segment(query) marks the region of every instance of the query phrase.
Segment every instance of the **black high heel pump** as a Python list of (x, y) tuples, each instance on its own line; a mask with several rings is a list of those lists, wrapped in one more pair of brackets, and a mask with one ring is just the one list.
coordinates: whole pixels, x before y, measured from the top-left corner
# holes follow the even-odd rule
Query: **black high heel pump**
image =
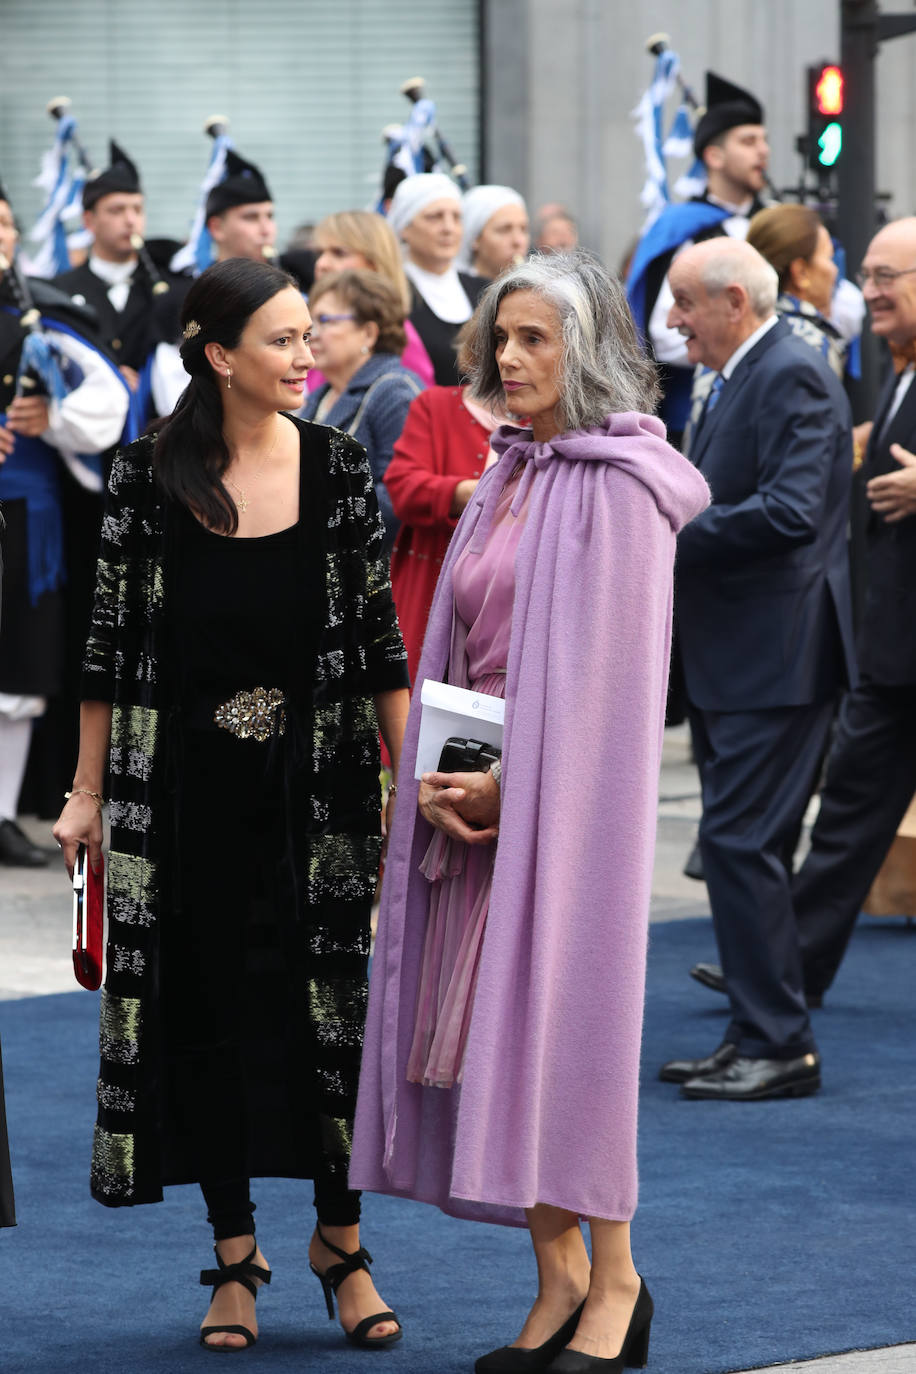
[(648, 1361), (649, 1339), (651, 1322), (654, 1312), (654, 1304), (644, 1281), (640, 1276), (640, 1288), (620, 1354), (611, 1358), (601, 1358), (570, 1349), (563, 1349), (547, 1368), (547, 1374), (621, 1374), (625, 1368), (644, 1368)]
[(534, 1374), (538, 1371), (546, 1371), (554, 1358), (574, 1336), (584, 1305), (584, 1300), (560, 1328), (541, 1345), (535, 1348), (527, 1348), (512, 1346), (503, 1346), (479, 1358), (475, 1363), (475, 1374)]
[[(322, 1233), (320, 1225), (316, 1225), (317, 1235), (322, 1244), (340, 1258), (340, 1262), (330, 1266), (322, 1273), (310, 1261), (310, 1268), (319, 1280), (323, 1290), (330, 1321), (335, 1319), (334, 1297), (343, 1282), (353, 1273), (363, 1270), (368, 1271), (373, 1258), (364, 1247), (349, 1254), (328, 1241)], [(371, 1349), (388, 1347), (400, 1340), (403, 1334), (398, 1318), (393, 1311), (387, 1310), (363, 1319), (350, 1331), (343, 1328), (347, 1340), (358, 1346)], [(368, 1337), (367, 1332), (375, 1325), (385, 1321), (398, 1323), (397, 1331), (378, 1337)]]

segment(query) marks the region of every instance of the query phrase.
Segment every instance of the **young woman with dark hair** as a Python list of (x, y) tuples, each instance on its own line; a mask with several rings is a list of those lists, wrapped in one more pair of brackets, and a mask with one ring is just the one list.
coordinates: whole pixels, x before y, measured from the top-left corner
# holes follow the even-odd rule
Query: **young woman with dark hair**
[(200, 1277), (215, 1288), (200, 1340), (211, 1350), (241, 1349), (255, 1341), (254, 1297), (271, 1275), (255, 1238), (248, 1180), (254, 1175), (313, 1178), (318, 1221), (308, 1258), (351, 1341), (384, 1346), (400, 1337), (400, 1326), (375, 1293), (359, 1238), (359, 1197), (346, 1184), (365, 1002), (370, 910), (379, 858), (378, 730), (397, 768), (407, 700), (405, 662), (382, 551), (383, 529), (364, 452), (349, 436), (290, 416), (302, 402), (310, 357), (308, 309), (289, 276), (268, 265), (235, 258), (213, 265), (195, 282), (184, 303), (182, 359), (192, 381), (161, 431), (121, 451), (113, 463), (83, 688), (80, 752), (72, 792), (54, 832), (70, 870), (82, 842), (95, 868), (101, 856), (103, 781), (110, 767), (109, 933), (92, 1191), (110, 1206), (159, 1201), (164, 1183), (200, 1182), (214, 1231), (218, 1267)]

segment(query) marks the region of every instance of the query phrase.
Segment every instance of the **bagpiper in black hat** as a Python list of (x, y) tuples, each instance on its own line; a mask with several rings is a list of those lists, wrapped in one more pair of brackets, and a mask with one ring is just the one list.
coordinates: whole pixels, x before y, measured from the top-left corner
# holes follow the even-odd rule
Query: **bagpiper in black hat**
[(215, 186), (208, 196), (206, 207), (206, 218), (222, 213), (228, 209), (243, 205), (273, 201), (273, 197), (263, 175), (258, 167), (230, 149), (226, 152), (225, 177)]
[(706, 72), (706, 110), (698, 122), (694, 134), (694, 150), (697, 157), (701, 157), (704, 149), (715, 139), (732, 128), (742, 125), (761, 125), (764, 121), (764, 113), (762, 105), (751, 93), (712, 72)]
[(142, 194), (142, 189), (137, 168), (128, 155), (114, 140), (110, 140), (109, 149), (110, 165), (104, 170), (91, 174), (85, 184), (82, 197), (84, 210), (91, 210), (101, 198), (110, 194)]

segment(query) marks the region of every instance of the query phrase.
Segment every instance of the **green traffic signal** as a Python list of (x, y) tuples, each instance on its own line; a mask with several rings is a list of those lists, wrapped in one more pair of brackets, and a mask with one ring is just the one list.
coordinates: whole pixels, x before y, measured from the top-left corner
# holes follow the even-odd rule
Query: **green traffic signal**
[(826, 125), (817, 141), (820, 149), (818, 156), (818, 161), (821, 166), (832, 167), (836, 164), (842, 150), (843, 136), (842, 125), (834, 121)]

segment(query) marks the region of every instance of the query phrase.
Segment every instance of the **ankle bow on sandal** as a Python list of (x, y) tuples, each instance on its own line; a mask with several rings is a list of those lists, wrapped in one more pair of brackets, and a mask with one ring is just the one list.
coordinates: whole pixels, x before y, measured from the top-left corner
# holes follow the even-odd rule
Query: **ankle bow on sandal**
[[(251, 1263), (257, 1251), (257, 1243), (245, 1259), (231, 1264), (226, 1264), (219, 1254), (218, 1249), (214, 1247), (218, 1268), (200, 1271), (200, 1285), (212, 1286), (214, 1295), (225, 1283), (238, 1282), (257, 1300), (257, 1285), (252, 1281), (256, 1279), (267, 1285), (271, 1280), (271, 1271)], [(204, 1326), (200, 1332), (200, 1342), (206, 1349), (222, 1353), (244, 1350), (255, 1344), (257, 1339), (249, 1329), (241, 1325)], [(236, 1334), (245, 1337), (245, 1346), (210, 1345), (205, 1337), (215, 1334)]]
[[(329, 1319), (333, 1320), (335, 1316), (334, 1297), (343, 1282), (353, 1273), (363, 1270), (368, 1271), (373, 1259), (365, 1247), (349, 1254), (328, 1241), (322, 1233), (320, 1225), (316, 1225), (317, 1235), (322, 1244), (340, 1258), (340, 1263), (332, 1264), (322, 1273), (310, 1261), (310, 1268), (321, 1284), (327, 1306)], [(363, 1319), (351, 1330), (343, 1328), (347, 1341), (364, 1348), (382, 1348), (392, 1345), (402, 1338), (402, 1331), (399, 1320), (393, 1311), (387, 1310)], [(378, 1337), (368, 1337), (367, 1332), (375, 1325), (385, 1321), (398, 1323), (397, 1331)]]

